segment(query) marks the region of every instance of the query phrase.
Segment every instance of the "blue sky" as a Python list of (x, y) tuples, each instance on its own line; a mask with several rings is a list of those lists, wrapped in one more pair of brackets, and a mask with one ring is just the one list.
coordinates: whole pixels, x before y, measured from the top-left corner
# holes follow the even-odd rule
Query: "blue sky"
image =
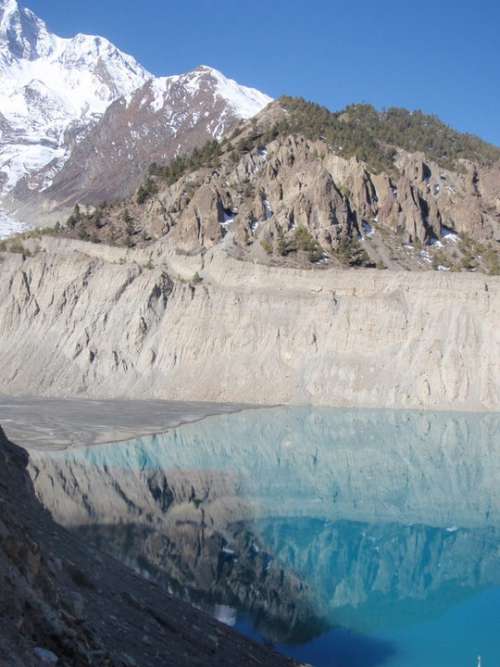
[(335, 110), (353, 102), (369, 102), (380, 108), (395, 105), (435, 113), (457, 129), (473, 132), (500, 146), (500, 2), (496, 0), (417, 2), (397, 0), (71, 0), (24, 0), (25, 4), (47, 21), (51, 30), (67, 37), (79, 31), (104, 35), (122, 49), (130, 53), (155, 74), (175, 74), (205, 63), (215, 67), (242, 83), (256, 87), (275, 97), (284, 94), (298, 95), (321, 103)]

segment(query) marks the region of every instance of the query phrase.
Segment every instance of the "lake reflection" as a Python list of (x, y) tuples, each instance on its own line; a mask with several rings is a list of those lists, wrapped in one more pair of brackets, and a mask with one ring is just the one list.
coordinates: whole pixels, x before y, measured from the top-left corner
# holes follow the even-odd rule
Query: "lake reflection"
[(399, 667), (452, 667), (474, 665), (480, 653), (485, 667), (500, 660), (500, 416), (296, 408), (276, 408), (214, 417), (158, 436), (80, 450), (32, 456), (31, 472), (39, 495), (56, 519), (180, 597), (187, 599), (247, 633), (317, 667), (391, 665)]

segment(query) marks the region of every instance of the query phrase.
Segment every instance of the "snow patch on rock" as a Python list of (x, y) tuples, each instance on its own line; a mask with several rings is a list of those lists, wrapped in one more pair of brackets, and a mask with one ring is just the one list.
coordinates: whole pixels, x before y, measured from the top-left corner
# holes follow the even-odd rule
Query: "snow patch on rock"
[(215, 605), (214, 612), (214, 617), (221, 622), (226, 625), (232, 627), (236, 625), (237, 617), (237, 612), (235, 608), (227, 605)]

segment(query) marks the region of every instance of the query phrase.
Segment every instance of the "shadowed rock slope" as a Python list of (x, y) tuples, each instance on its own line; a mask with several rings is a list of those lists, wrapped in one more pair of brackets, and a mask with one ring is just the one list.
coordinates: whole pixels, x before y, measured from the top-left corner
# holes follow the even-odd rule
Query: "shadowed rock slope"
[(231, 667), (235, 665), (293, 665), (291, 661), (245, 639), (188, 605), (174, 600), (165, 592), (135, 575), (130, 570), (104, 554), (98, 554), (55, 523), (37, 500), (27, 472), (28, 456), (25, 451), (8, 442), (0, 428), (0, 651), (3, 664), (13, 667), (38, 667), (43, 664), (56, 664), (68, 667), (94, 665), (113, 667), (156, 666), (160, 664), (173, 667), (200, 665), (217, 665)]

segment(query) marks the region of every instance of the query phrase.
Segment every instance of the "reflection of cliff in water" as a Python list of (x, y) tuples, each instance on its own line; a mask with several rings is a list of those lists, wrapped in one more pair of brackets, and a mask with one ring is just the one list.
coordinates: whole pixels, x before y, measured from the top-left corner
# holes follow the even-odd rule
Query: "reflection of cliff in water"
[(286, 568), (295, 572), (314, 592), (318, 605), (327, 617), (337, 622), (362, 631), (374, 630), (380, 624), (396, 627), (420, 620), (428, 620), (479, 589), (492, 585), (500, 585), (500, 561), (499, 556), (500, 530), (491, 527), (468, 529), (451, 528), (443, 529), (421, 525), (385, 524), (373, 524), (345, 521), (331, 522), (314, 519), (267, 519), (258, 522), (254, 530), (264, 544)]
[(273, 641), (308, 640), (321, 633), (328, 627), (307, 587), (292, 571), (288, 571), (268, 552), (239, 518), (251, 512), (243, 499), (238, 498), (234, 476), (206, 471), (187, 473), (176, 471), (163, 472), (150, 469), (141, 472), (115, 468), (88, 466), (76, 461), (68, 465), (45, 461), (32, 469), (40, 496), (57, 520), (80, 534), (84, 540), (109, 553), (151, 580), (155, 580), (176, 596), (189, 601), (233, 625), (237, 610), (251, 615), (257, 628)]
[(178, 524), (174, 529), (154, 530), (149, 526), (130, 524), (110, 526), (97, 525), (76, 528), (80, 535), (99, 548), (108, 552), (147, 578), (158, 582), (174, 595), (204, 609), (230, 625), (234, 625), (238, 613), (247, 613), (259, 631), (274, 642), (307, 641), (329, 628), (324, 617), (320, 617), (308, 588), (299, 579), (257, 546), (254, 536), (245, 528), (237, 525), (224, 527), (224, 534), (192, 519), (178, 519)]
[[(115, 445), (33, 456), (32, 471), (40, 497), (59, 522), (83, 532), (87, 538), (199, 606), (225, 605), (252, 614), (267, 635), (282, 641), (307, 639), (339, 621), (362, 629), (372, 627), (382, 609), (402, 622), (414, 616), (433, 614), (477, 588), (499, 582), (497, 525), (500, 518), (500, 421), (497, 415), (424, 414), (399, 412), (280, 408), (216, 417), (157, 436)], [(220, 606), (219, 612), (228, 616), (233, 612)]]

